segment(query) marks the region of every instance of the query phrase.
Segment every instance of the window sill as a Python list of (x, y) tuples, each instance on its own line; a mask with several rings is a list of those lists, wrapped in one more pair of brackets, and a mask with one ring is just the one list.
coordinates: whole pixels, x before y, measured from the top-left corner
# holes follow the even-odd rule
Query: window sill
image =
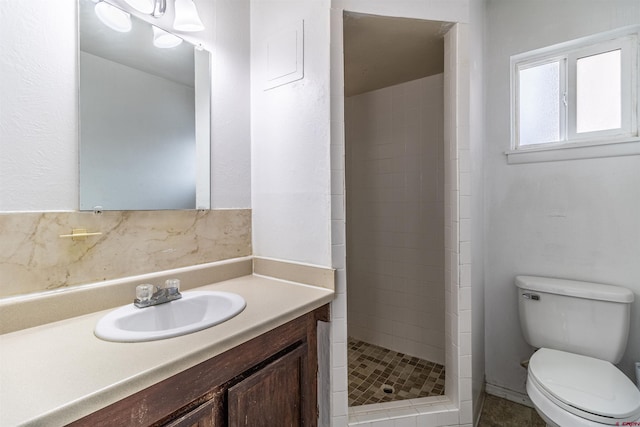
[(590, 144), (586, 143), (580, 144), (568, 144), (561, 146), (515, 150), (510, 150), (505, 153), (508, 164), (519, 164), (571, 160), (612, 157), (636, 155), (640, 155), (640, 137), (636, 137), (614, 142)]

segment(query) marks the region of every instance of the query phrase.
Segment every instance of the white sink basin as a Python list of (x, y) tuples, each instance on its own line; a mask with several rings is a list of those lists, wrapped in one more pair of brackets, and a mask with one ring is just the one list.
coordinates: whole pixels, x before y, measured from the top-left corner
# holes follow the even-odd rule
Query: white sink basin
[(247, 305), (243, 297), (233, 293), (217, 291), (189, 291), (183, 293), (181, 299), (158, 305), (145, 308), (138, 308), (131, 304), (117, 309), (109, 313), (100, 319), (95, 328), (95, 335), (103, 340), (121, 342), (136, 342), (149, 341), (170, 338), (198, 331), (226, 321), (240, 313)]

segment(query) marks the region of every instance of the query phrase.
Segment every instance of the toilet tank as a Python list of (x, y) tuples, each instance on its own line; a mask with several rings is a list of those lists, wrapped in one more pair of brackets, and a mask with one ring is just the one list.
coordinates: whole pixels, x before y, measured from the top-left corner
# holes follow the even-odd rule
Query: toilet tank
[(537, 348), (549, 348), (589, 356), (616, 363), (621, 359), (626, 347), (629, 330), (631, 304), (635, 295), (628, 289), (617, 286), (569, 280), (529, 276), (517, 276), (515, 282), (518, 289), (518, 302), (520, 323), (525, 340), (531, 345)]

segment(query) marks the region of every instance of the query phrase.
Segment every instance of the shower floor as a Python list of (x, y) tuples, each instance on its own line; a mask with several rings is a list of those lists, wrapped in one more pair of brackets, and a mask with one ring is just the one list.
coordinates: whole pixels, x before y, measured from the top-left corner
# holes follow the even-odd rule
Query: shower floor
[(348, 394), (349, 406), (356, 406), (401, 400), (443, 395), (445, 384), (445, 367), (436, 363), (403, 354), (378, 346), (350, 338), (348, 344)]

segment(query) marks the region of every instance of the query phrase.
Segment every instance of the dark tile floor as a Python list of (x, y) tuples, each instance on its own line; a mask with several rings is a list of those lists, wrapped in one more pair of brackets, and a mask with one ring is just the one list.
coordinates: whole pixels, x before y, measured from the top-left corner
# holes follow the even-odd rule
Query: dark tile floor
[(413, 357), (371, 344), (349, 338), (348, 353), (349, 387), (348, 397), (350, 406), (355, 406), (440, 395), (444, 395), (445, 373), (444, 366), (428, 361)]
[(540, 417), (534, 409), (511, 401), (487, 394), (484, 403), (478, 427), (545, 427), (546, 423)]

